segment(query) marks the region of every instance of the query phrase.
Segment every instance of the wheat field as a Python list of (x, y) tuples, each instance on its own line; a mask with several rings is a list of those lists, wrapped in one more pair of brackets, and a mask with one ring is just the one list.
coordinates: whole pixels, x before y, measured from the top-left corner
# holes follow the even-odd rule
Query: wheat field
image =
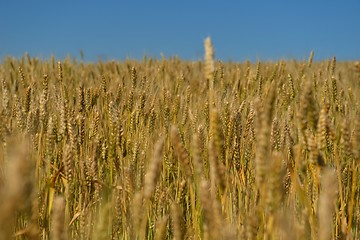
[(215, 60), (212, 42), (208, 38), (205, 42), (205, 61), (185, 61), (177, 58), (116, 61), (85, 63), (69, 58), (58, 61), (54, 57), (46, 61), (26, 55), (18, 59), (7, 57), (0, 65), (1, 96), (0, 157), (0, 239), (283, 239), (360, 239), (360, 64), (355, 62), (337, 62), (336, 58), (315, 62), (312, 51), (308, 60), (296, 61), (225, 63)]

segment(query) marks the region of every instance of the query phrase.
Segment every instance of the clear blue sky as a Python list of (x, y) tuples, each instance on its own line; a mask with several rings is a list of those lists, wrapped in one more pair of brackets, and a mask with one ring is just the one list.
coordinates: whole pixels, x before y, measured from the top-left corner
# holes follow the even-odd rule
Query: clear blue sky
[(338, 60), (360, 60), (360, 0), (302, 0), (294, 1), (290, 0), (236, 1), (157, 1), (153, 0), (143, 1), (51, 1), (12, 1), (0, 0), (0, 59), (8, 55), (20, 57), (27, 51), (30, 55), (46, 59), (53, 54), (58, 60), (68, 56), (80, 58), (80, 49), (84, 52), (85, 61), (91, 61), (133, 58), (142, 59), (143, 55), (159, 58), (162, 52), (166, 57), (178, 56), (184, 59), (193, 60), (201, 59), (203, 55), (203, 41), (207, 36), (211, 36), (215, 49), (216, 59), (239, 61), (252, 60), (305, 59), (313, 49), (317, 60), (330, 58), (335, 55)]

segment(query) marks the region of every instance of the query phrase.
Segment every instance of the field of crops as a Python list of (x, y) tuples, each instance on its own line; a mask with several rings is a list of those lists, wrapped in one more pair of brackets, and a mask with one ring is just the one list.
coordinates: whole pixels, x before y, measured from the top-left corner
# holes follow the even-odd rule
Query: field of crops
[(158, 60), (144, 57), (142, 61), (83, 63), (69, 58), (59, 61), (54, 58), (44, 61), (26, 55), (19, 59), (5, 58), (0, 65), (1, 124), (0, 131), (0, 239), (282, 239), (360, 239), (360, 64), (355, 62), (337, 62), (335, 57), (326, 61), (312, 62), (313, 54), (305, 61), (296, 61), (225, 63), (215, 61), (211, 43), (208, 38), (205, 43), (205, 60), (191, 62), (174, 58)]

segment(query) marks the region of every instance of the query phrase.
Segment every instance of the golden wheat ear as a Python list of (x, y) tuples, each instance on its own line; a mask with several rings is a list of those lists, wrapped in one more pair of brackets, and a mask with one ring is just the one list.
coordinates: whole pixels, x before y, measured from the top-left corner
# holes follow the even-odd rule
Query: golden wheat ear
[(213, 79), (213, 75), (215, 68), (214, 51), (211, 39), (210, 37), (207, 37), (205, 40), (204, 44), (205, 48), (205, 78), (210, 81)]
[(155, 145), (154, 150), (153, 157), (151, 161), (145, 176), (144, 197), (148, 199), (150, 199), (154, 193), (157, 181), (159, 179), (162, 167), (163, 157), (164, 139), (160, 139)]

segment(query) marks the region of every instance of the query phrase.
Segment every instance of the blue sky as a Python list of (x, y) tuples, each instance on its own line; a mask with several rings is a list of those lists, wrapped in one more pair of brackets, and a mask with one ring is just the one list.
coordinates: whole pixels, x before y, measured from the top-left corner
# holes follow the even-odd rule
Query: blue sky
[(80, 50), (84, 51), (84, 60), (89, 61), (103, 60), (141, 59), (145, 55), (160, 58), (162, 52), (166, 57), (175, 56), (189, 60), (197, 60), (203, 58), (203, 42), (207, 35), (211, 37), (214, 45), (216, 58), (226, 61), (297, 59), (301, 60), (307, 58), (311, 50), (315, 51), (315, 60), (327, 59), (336, 56), (338, 60), (360, 60), (360, 0), (345, 1), (320, 0), (286, 1), (275, 0), (251, 1), (187, 1), (66, 1), (10, 1), (0, 0), (0, 59), (8, 55), (19, 57), (28, 52), (31, 56), (48, 59), (53, 53), (58, 60), (68, 56), (80, 58)]

